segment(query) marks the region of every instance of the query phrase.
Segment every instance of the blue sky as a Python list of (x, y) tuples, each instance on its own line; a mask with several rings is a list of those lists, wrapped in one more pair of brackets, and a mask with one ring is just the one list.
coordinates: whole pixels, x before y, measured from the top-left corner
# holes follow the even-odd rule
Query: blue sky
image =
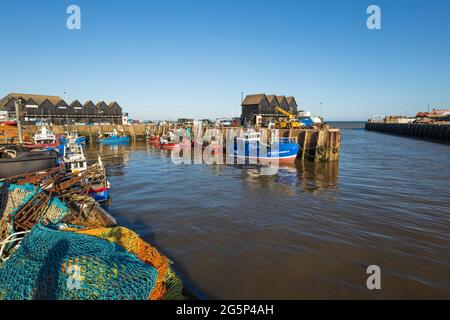
[[(392, 0), (386, 1), (372, 0), (258, 1), (242, 0), (190, 1), (86, 0), (78, 1), (52, 0), (18, 1), (0, 1), (0, 39), (2, 43), (0, 53), (0, 96), (12, 92), (24, 92), (60, 95), (67, 99), (119, 101), (134, 119), (175, 119), (180, 117), (213, 118), (240, 114), (240, 92), (294, 95), (302, 108), (324, 116), (328, 120), (364, 120), (375, 114), (410, 114), (431, 107), (450, 107), (450, 0)], [(371, 4), (380, 5), (382, 12), (382, 30), (372, 31), (366, 28), (366, 9)], [(82, 14), (82, 30), (66, 29), (66, 8), (72, 4), (80, 5)]]

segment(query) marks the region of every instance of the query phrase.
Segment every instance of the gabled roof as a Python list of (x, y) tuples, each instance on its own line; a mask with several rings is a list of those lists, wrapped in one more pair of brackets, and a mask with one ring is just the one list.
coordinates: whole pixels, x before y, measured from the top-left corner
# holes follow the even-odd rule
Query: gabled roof
[(83, 106), (86, 107), (91, 106), (95, 106), (95, 104), (90, 100), (89, 100), (85, 102)]
[(101, 107), (102, 108), (106, 107), (104, 106), (108, 107), (108, 105), (103, 101), (101, 101), (97, 103), (96, 106), (97, 108)]
[(279, 104), (281, 104), (283, 100), (286, 100), (286, 97), (284, 96), (278, 96), (276, 97)]
[(74, 100), (70, 105), (70, 107), (72, 107), (79, 106), (77, 107), (82, 106), (84, 106), (78, 101), (80, 100)]
[(296, 101), (294, 97), (287, 97), (286, 99), (289, 105), (291, 105), (293, 103), (296, 105), (294, 106), (298, 106)]
[(70, 106), (64, 101), (66, 100), (60, 99), (60, 101), (56, 104), (55, 105), (55, 106), (59, 106), (63, 105), (66, 106)]
[(42, 104), (45, 100), (49, 100), (53, 105), (57, 103), (62, 99), (58, 96), (42, 95), (31, 94), (11, 93), (0, 100), (0, 106), (12, 99), (16, 99), (21, 98), (28, 102), (29, 99), (33, 99), (38, 105)]
[(257, 105), (259, 105), (260, 104), (262, 100), (266, 99), (267, 101), (267, 98), (265, 94), (256, 94), (252, 95), (247, 95), (242, 103), (242, 106)]
[(33, 98), (30, 98), (25, 101), (23, 102), (27, 105), (40, 105), (40, 104), (36, 102)]
[(270, 104), (271, 103), (272, 103), (273, 100), (276, 99), (276, 95), (268, 95), (266, 96)]

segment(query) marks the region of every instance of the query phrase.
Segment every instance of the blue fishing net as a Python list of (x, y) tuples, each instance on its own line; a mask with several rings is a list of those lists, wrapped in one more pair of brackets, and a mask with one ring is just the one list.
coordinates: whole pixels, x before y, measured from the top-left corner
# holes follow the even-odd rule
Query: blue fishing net
[(157, 276), (157, 271), (149, 265), (142, 262), (136, 257), (121, 247), (108, 241), (94, 237), (56, 230), (37, 224), (21, 243), (19, 248), (0, 268), (0, 298), (7, 300), (142, 300), (148, 299), (154, 287)]

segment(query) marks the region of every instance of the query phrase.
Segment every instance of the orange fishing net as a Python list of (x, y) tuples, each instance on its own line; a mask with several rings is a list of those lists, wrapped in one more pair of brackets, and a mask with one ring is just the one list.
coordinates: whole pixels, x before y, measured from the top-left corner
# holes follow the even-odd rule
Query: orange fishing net
[(149, 298), (151, 300), (159, 300), (164, 296), (167, 290), (164, 282), (170, 266), (169, 260), (158, 252), (156, 248), (153, 247), (144, 241), (134, 232), (124, 227), (115, 227), (111, 228), (78, 229), (70, 228), (64, 230), (81, 234), (88, 235), (107, 240), (121, 246), (125, 249), (139, 258), (143, 262), (151, 265), (158, 271), (158, 275), (154, 289)]

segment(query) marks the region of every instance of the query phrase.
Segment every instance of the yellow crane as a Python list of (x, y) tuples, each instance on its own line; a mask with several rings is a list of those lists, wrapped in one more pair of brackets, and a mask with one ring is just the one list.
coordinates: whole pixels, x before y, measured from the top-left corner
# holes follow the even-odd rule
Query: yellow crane
[(279, 129), (302, 128), (302, 125), (298, 120), (295, 115), (279, 107), (276, 107), (275, 110), (288, 118), (288, 121), (283, 120), (281, 121), (276, 121), (275, 126), (278, 130)]

